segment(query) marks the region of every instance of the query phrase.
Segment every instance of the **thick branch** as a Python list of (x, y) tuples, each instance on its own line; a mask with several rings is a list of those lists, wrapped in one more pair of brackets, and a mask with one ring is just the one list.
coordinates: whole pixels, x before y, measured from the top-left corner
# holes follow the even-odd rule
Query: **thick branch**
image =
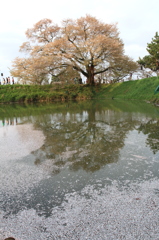
[(111, 67), (110, 67), (106, 68), (106, 69), (95, 72), (94, 75), (98, 75), (97, 74), (103, 73), (113, 68)]

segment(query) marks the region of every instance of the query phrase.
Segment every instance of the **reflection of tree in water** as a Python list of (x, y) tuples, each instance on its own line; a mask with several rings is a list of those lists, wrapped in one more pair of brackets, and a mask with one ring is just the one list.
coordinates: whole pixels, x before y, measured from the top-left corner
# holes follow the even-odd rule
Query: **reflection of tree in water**
[(45, 144), (38, 150), (33, 153), (37, 156), (36, 160), (36, 164), (40, 163), (44, 160), (48, 159), (52, 160), (52, 163), (59, 168), (67, 164), (72, 170), (77, 170), (82, 169), (93, 172), (99, 169), (106, 164), (116, 162), (118, 161), (120, 149), (124, 146), (124, 140), (126, 135), (128, 131), (132, 130), (137, 123), (137, 120), (132, 120), (131, 114), (127, 114), (124, 118), (123, 113), (115, 112), (109, 110), (101, 111), (90, 110), (92, 111), (87, 111), (76, 114), (72, 113), (63, 114), (45, 115), (43, 120), (41, 119), (36, 120), (36, 128), (42, 128), (46, 138)]
[(142, 123), (138, 129), (140, 133), (141, 132), (146, 135), (148, 135), (146, 142), (146, 143), (152, 150), (155, 155), (159, 149), (159, 120), (156, 120), (152, 119), (150, 120), (146, 123)]

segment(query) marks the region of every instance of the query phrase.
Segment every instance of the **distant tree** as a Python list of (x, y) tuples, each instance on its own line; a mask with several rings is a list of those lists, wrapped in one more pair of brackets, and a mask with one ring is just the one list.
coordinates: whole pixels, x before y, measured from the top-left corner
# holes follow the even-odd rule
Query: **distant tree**
[(52, 83), (60, 81), (62, 83), (74, 83), (74, 79), (77, 78), (75, 79), (80, 79), (80, 74), (70, 66), (68, 66), (68, 67), (63, 70), (64, 71), (59, 72), (59, 74), (58, 75), (54, 75), (52, 78)]
[(147, 46), (146, 50), (148, 51), (149, 55), (144, 56), (143, 58), (139, 58), (138, 63), (140, 64), (141, 68), (144, 67), (144, 68), (148, 68), (157, 73), (158, 76), (159, 64), (159, 36), (157, 31), (155, 35), (152, 39), (151, 43), (148, 43)]
[[(27, 76), (27, 71), (32, 71), (40, 74), (43, 72), (52, 76), (58, 76), (67, 71), (68, 67), (75, 70), (80, 74), (83, 74), (87, 79), (87, 83), (94, 84), (94, 80), (96, 75), (103, 73), (111, 69), (116, 69), (119, 64), (123, 62), (124, 54), (124, 45), (122, 41), (119, 37), (119, 33), (116, 24), (106, 24), (91, 16), (87, 15), (86, 17), (82, 17), (76, 20), (68, 19), (62, 22), (62, 26), (60, 27), (52, 23), (51, 19), (44, 19), (35, 24), (33, 28), (27, 30), (26, 35), (30, 42), (23, 43), (19, 50), (29, 54), (30, 61), (32, 58), (32, 63), (26, 71), (26, 78)], [(15, 69), (17, 71), (19, 67), (15, 59), (12, 74), (14, 76)]]
[(11, 75), (18, 78), (18, 82), (24, 84), (37, 84), (41, 85), (43, 83), (48, 83), (48, 77), (47, 73), (41, 66), (41, 62), (34, 58), (19, 58), (17, 57), (13, 62), (13, 67), (15, 67), (11, 70), (10, 71)]
[(123, 56), (123, 57), (117, 64), (116, 62), (116, 67), (111, 70), (110, 77), (112, 82), (115, 82), (124, 81), (125, 77), (126, 79), (128, 76), (130, 81), (133, 74), (138, 68), (138, 64), (131, 59), (131, 58), (127, 56)]

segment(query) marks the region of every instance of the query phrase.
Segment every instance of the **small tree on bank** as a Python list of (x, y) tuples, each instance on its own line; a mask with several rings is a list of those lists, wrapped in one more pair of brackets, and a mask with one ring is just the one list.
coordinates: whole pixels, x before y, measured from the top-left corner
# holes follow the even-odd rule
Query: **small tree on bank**
[(148, 43), (147, 46), (146, 50), (148, 51), (149, 55), (144, 56), (143, 58), (139, 58), (138, 63), (140, 64), (141, 68), (144, 67), (144, 68), (148, 68), (157, 73), (158, 76), (159, 72), (159, 36), (157, 31), (155, 35), (152, 39), (151, 43)]
[[(31, 71), (33, 74), (35, 69), (38, 74), (44, 73), (44, 75), (59, 76), (69, 68), (76, 70), (80, 74), (86, 77), (88, 84), (93, 85), (95, 81), (95, 76), (110, 70), (121, 72), (123, 71), (123, 59), (125, 59), (124, 50), (124, 45), (122, 41), (119, 37), (119, 33), (116, 24), (106, 24), (91, 16), (87, 15), (86, 17), (82, 17), (76, 20), (68, 19), (63, 21), (61, 27), (58, 26), (49, 19), (42, 20), (35, 24), (33, 28), (27, 30), (26, 35), (29, 41), (23, 44), (19, 50), (29, 54), (29, 58), (32, 63), (27, 65), (23, 71), (23, 76), (27, 77), (29, 75), (31, 78)], [(12, 71), (12, 76), (18, 77), (19, 67), (19, 60), (15, 59)], [(129, 57), (127, 57), (127, 58), (129, 62)]]

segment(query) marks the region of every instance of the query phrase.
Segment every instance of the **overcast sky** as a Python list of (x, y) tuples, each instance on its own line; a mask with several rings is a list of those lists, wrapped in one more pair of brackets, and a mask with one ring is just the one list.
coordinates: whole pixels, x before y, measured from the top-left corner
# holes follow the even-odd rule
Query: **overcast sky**
[(118, 28), (120, 32), (120, 36), (124, 43), (125, 47), (125, 53), (135, 60), (146, 55), (147, 53), (146, 49), (147, 43), (151, 42), (152, 39), (157, 31), (159, 31), (159, 0), (101, 0), (47, 0), (43, 1), (37, 0), (29, 0), (25, 1), (19, 0), (3, 0), (0, 5), (1, 12), (0, 13), (0, 72), (4, 73), (4, 77), (10, 76), (9, 70), (15, 57), (22, 57), (21, 53), (19, 53), (19, 46), (27, 40), (25, 36), (25, 31), (29, 28), (33, 27), (33, 25), (41, 19), (48, 18), (59, 24), (64, 19), (70, 18), (75, 19), (83, 17), (88, 14), (106, 23), (118, 23)]

